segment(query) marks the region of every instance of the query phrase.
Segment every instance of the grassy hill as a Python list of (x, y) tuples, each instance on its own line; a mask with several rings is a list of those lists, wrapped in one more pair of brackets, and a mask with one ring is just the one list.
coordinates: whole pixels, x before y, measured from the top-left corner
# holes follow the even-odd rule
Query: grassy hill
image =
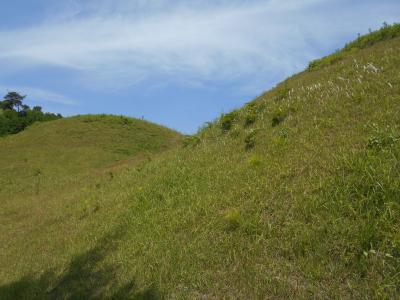
[[(61, 254), (65, 249), (60, 241), (69, 237), (69, 232), (73, 230), (75, 219), (68, 212), (69, 208), (79, 211), (79, 219), (84, 219), (86, 215), (97, 210), (102, 199), (92, 199), (92, 190), (100, 190), (113, 179), (114, 173), (143, 164), (159, 153), (164, 152), (180, 144), (181, 135), (175, 131), (144, 121), (130, 118), (104, 115), (90, 115), (62, 119), (55, 121), (35, 124), (19, 134), (0, 138), (0, 222), (2, 230), (0, 234), (1, 282), (13, 273), (12, 269), (21, 263), (30, 268), (37, 263), (41, 264), (42, 260), (33, 254), (49, 256), (56, 255), (43, 249), (49, 246), (53, 250), (57, 248)], [(3, 295), (0, 288), (0, 298), (15, 297)], [(63, 226), (56, 229), (52, 224), (58, 224)], [(56, 256), (52, 258), (57, 260), (62, 257)], [(25, 297), (32, 298), (28, 292)], [(57, 235), (52, 239), (52, 234)]]
[(180, 135), (173, 131), (163, 127), (143, 121), (124, 117), (101, 115), (90, 115), (62, 119), (48, 123), (37, 123), (20, 134), (0, 139), (0, 168), (1, 172), (0, 183), (3, 189), (8, 189), (15, 194), (18, 185), (19, 192), (24, 191), (31, 192), (31, 187), (26, 186), (26, 182), (32, 180), (32, 177), (40, 177), (44, 180), (52, 180), (51, 187), (58, 183), (64, 184), (63, 180), (78, 176), (91, 174), (95, 169), (99, 172), (118, 167), (133, 160), (140, 161), (174, 146), (179, 139)]
[[(389, 38), (378, 38), (362, 47), (353, 44), (351, 51), (342, 51), (338, 60), (314, 64), (307, 70), (290, 78), (240, 109), (232, 112), (209, 124), (195, 136), (186, 138), (184, 145), (149, 157), (146, 161), (97, 176), (92, 174), (84, 186), (76, 191), (71, 183), (54, 193), (50, 186), (58, 186), (56, 173), (69, 174), (70, 170), (61, 170), (74, 159), (87, 163), (89, 169), (97, 170), (97, 163), (121, 158), (131, 148), (113, 144), (109, 141), (95, 148), (102, 153), (98, 159), (90, 155), (76, 158), (78, 152), (72, 152), (70, 157), (55, 155), (63, 164), (42, 173), (51, 175), (46, 189), (34, 192), (32, 197), (20, 197), (19, 185), (5, 185), (9, 198), (1, 203), (0, 264), (0, 299), (86, 299), (90, 298), (139, 299), (171, 298), (176, 299), (311, 299), (394, 299), (400, 296), (400, 39), (394, 35)], [(1, 160), (2, 169), (22, 163), (23, 155), (20, 146), (3, 151), (23, 135), (31, 142), (29, 135), (40, 128), (32, 128), (21, 135), (0, 141), (1, 153), (15, 152), (5, 161)], [(68, 144), (74, 143), (73, 130), (69, 129), (59, 138)], [(73, 121), (62, 120), (42, 126), (59, 124)], [(71, 172), (78, 172), (76, 165), (71, 167)], [(77, 148), (81, 146), (82, 141), (76, 141)], [(125, 144), (124, 136), (118, 141)], [(14, 175), (7, 180), (16, 180)]]

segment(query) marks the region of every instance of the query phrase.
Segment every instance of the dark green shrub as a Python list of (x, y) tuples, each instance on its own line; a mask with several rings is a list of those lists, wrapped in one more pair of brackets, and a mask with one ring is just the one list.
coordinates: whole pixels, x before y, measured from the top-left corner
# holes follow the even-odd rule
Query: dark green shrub
[(246, 115), (245, 119), (244, 124), (246, 127), (251, 125), (254, 124), (257, 118), (256, 114), (254, 113), (249, 113), (251, 114)]
[(285, 121), (288, 117), (296, 113), (297, 112), (297, 108), (295, 104), (293, 103), (285, 103), (278, 107), (273, 111), (272, 110), (272, 114), (271, 127), (275, 127), (279, 125)]
[(249, 150), (255, 147), (256, 142), (255, 138), (258, 131), (259, 130), (251, 130), (246, 136), (244, 141), (245, 143), (245, 149), (248, 150)]
[(194, 147), (198, 145), (201, 141), (201, 139), (197, 136), (185, 136), (185, 138), (183, 140), (183, 146), (186, 147), (190, 147), (188, 146)]
[(271, 122), (272, 127), (275, 127), (282, 123), (285, 119), (286, 117), (283, 113), (279, 113), (275, 115), (272, 119), (272, 124)]
[(121, 121), (123, 125), (128, 125), (132, 123), (132, 121), (128, 118), (123, 116), (119, 117), (121, 118)]
[(310, 62), (309, 63), (307, 70), (309, 71), (313, 71), (311, 70), (317, 69), (319, 61), (320, 60), (314, 60)]
[(227, 114), (223, 114), (220, 120), (220, 124), (221, 128), (224, 132), (229, 131), (236, 120), (238, 116), (238, 111), (235, 110)]

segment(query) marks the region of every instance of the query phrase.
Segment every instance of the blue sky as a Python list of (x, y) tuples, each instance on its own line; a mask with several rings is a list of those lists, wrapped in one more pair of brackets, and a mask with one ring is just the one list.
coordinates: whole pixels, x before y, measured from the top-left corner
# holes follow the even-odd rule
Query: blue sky
[(310, 60), (326, 55), (353, 39), (360, 33), (379, 28), (384, 21), (391, 23), (400, 21), (400, 0), (392, 0), (205, 0), (14, 0), (0, 2), (0, 93), (4, 94), (9, 90), (15, 90), (28, 95), (27, 104), (43, 106), (46, 111), (59, 112), (67, 116), (76, 114), (97, 113), (121, 114), (145, 119), (171, 127), (185, 133), (193, 133), (205, 122), (213, 120), (222, 113), (242, 105), (289, 76), (304, 69)]

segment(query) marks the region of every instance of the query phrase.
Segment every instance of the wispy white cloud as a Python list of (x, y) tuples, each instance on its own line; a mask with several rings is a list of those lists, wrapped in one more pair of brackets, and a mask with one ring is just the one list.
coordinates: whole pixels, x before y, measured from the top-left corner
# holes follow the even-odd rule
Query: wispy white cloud
[(10, 91), (16, 91), (23, 95), (27, 95), (30, 101), (32, 101), (36, 104), (43, 104), (48, 103), (59, 104), (69, 106), (74, 106), (78, 104), (72, 99), (66, 96), (49, 90), (23, 86), (14, 86), (12, 87), (0, 85), (0, 91), (4, 94)]
[[(80, 1), (68, 1), (69, 9), (63, 8), (61, 13), (53, 13), (50, 19), (35, 27), (0, 32), (2, 42), (0, 46), (0, 63), (29, 66), (51, 65), (77, 70), (82, 82), (95, 85), (110, 83), (117, 86), (133, 84), (156, 75), (179, 80), (235, 79), (245, 75), (280, 71), (288, 75), (318, 54), (318, 49), (314, 46), (317, 40), (320, 48), (328, 47), (355, 24), (360, 28), (367, 25), (372, 12), (360, 6), (358, 14), (363, 16), (355, 20), (353, 12), (343, 12), (340, 23), (331, 16), (329, 11), (317, 14), (318, 5), (336, 2), (327, 0), (250, 1), (226, 0), (214, 1), (175, 1), (157, 0), (145, 1), (141, 0), (129, 1), (89, 0), (83, 6)], [(394, 2), (390, 5), (396, 7)]]

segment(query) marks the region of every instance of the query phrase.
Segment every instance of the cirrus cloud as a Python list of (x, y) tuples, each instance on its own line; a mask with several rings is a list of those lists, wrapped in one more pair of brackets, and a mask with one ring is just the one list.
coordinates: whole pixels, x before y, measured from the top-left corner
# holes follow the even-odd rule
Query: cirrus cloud
[[(351, 9), (347, 11), (338, 10), (338, 5), (345, 5), (346, 1), (313, 0), (263, 1), (191, 1), (167, 1), (163, 0), (137, 1), (95, 1), (91, 0), (82, 5), (80, 1), (69, 1), (60, 14), (56, 13), (37, 26), (0, 32), (3, 41), (0, 47), (0, 63), (9, 65), (29, 67), (48, 65), (74, 70), (81, 82), (96, 86), (111, 83), (115, 86), (131, 85), (155, 76), (178, 80), (232, 80), (259, 73), (281, 73), (288, 75), (298, 70), (308, 61), (331, 47), (355, 25), (364, 30), (373, 15), (391, 16), (396, 10), (400, 12), (399, 5), (394, 1), (383, 2), (372, 11), (370, 6), (358, 6), (361, 18), (355, 19)], [(327, 6), (340, 13), (340, 23), (328, 11), (321, 13), (321, 7), (326, 10)]]

